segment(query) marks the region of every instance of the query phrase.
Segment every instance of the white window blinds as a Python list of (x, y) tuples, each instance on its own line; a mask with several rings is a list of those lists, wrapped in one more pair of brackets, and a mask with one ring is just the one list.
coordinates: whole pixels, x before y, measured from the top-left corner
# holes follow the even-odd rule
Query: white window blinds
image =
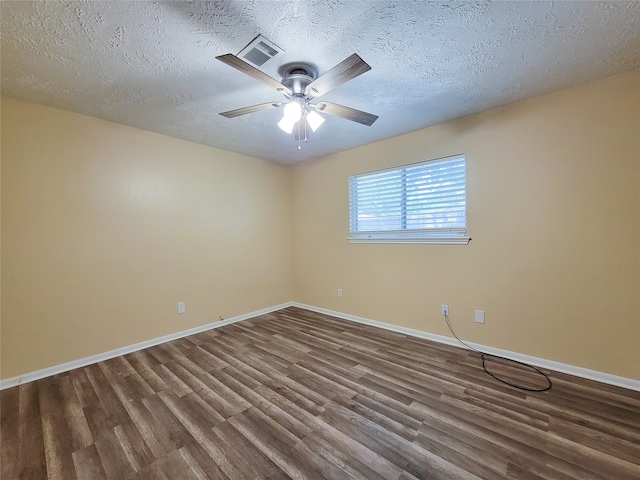
[(462, 155), (349, 177), (349, 195), (350, 243), (468, 243), (469, 239), (466, 232), (466, 158)]

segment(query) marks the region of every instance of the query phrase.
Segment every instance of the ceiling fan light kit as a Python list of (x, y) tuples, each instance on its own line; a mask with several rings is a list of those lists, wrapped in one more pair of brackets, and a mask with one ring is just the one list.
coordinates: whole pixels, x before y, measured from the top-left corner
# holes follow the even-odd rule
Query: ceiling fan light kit
[(369, 126), (374, 123), (378, 116), (348, 107), (327, 102), (311, 103), (313, 99), (362, 74), (372, 68), (355, 53), (318, 77), (316, 67), (307, 63), (291, 63), (280, 67), (279, 72), (282, 76), (282, 81), (278, 81), (232, 53), (215, 57), (220, 61), (280, 92), (287, 98), (286, 102), (270, 102), (219, 113), (224, 117), (231, 118), (273, 108), (277, 108), (283, 105), (283, 117), (278, 123), (279, 128), (288, 134), (294, 133), (294, 137), (298, 144), (298, 150), (301, 150), (301, 143), (308, 140), (309, 128), (314, 132), (326, 121), (317, 111)]

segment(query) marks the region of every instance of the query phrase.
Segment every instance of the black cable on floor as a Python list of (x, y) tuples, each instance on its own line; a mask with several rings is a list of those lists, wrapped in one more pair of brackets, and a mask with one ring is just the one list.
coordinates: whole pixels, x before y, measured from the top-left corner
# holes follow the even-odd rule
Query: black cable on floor
[[(532, 365), (522, 362), (504, 357), (483, 352), (472, 347), (460, 339), (455, 333), (450, 323), (448, 315), (444, 315), (448, 327), (453, 336), (465, 347), (470, 350), (480, 354), (482, 359), (482, 365), (485, 372), (492, 377), (502, 383), (521, 390), (532, 392), (544, 392), (550, 390), (552, 386), (552, 382), (548, 375), (538, 368)], [(504, 360), (518, 364), (533, 370), (544, 377), (548, 384), (546, 387), (538, 389), (525, 387), (514, 384), (500, 378), (488, 370), (485, 363), (486, 357), (498, 358), (499, 359)]]

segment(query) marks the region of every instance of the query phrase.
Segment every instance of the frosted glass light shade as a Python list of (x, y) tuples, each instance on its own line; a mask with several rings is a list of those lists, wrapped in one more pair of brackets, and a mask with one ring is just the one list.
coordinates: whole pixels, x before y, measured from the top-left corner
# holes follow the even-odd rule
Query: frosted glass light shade
[(296, 101), (290, 101), (284, 108), (284, 118), (288, 119), (294, 122), (294, 123), (300, 119), (302, 114), (302, 108), (300, 104)]
[(296, 121), (290, 119), (285, 115), (282, 119), (278, 124), (279, 128), (285, 132), (289, 134), (291, 134)]
[(307, 114), (307, 121), (309, 125), (314, 132), (320, 127), (325, 120), (322, 116), (317, 113), (313, 111), (312, 111)]
[(293, 132), (293, 126), (297, 123), (293, 120), (288, 119), (285, 115), (278, 123), (278, 125), (282, 131), (286, 133), (290, 133)]

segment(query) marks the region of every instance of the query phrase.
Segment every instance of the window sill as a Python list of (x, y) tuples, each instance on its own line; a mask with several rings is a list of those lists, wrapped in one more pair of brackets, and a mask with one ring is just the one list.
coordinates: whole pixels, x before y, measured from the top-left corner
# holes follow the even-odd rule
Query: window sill
[(423, 238), (413, 237), (397, 238), (361, 237), (355, 238), (349, 237), (347, 241), (354, 244), (362, 244), (366, 243), (373, 244), (431, 244), (454, 245), (467, 245), (471, 239), (470, 237), (439, 237)]

